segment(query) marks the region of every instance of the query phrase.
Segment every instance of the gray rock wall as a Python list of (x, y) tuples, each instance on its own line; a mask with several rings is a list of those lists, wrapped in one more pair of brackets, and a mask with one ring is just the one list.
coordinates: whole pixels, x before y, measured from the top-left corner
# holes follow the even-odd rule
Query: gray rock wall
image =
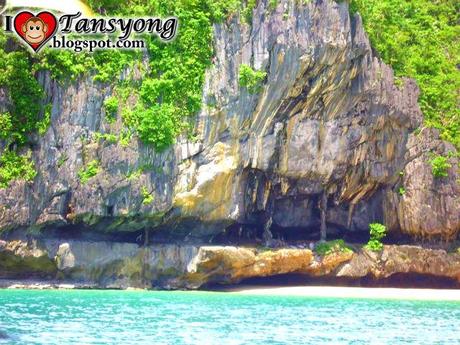
[[(264, 0), (256, 8), (251, 25), (242, 24), (239, 17), (214, 27), (215, 62), (207, 72), (203, 96), (203, 107), (196, 120), (197, 142), (181, 137), (171, 149), (159, 154), (133, 137), (128, 146), (96, 140), (96, 132), (120, 134), (123, 130), (120, 117), (113, 126), (104, 121), (103, 100), (113, 92), (110, 86), (92, 82), (89, 76), (67, 86), (53, 82), (45, 72), (39, 76), (53, 105), (51, 127), (33, 146), (33, 157), (38, 173), (32, 184), (18, 181), (0, 192), (0, 228), (54, 228), (72, 224), (89, 226), (93, 232), (126, 232), (152, 228), (170, 238), (209, 238), (224, 231), (227, 226), (238, 224), (259, 229), (266, 223), (282, 229), (304, 228), (308, 232), (318, 232), (320, 221), (319, 202), (324, 194), (327, 199), (326, 219), (329, 230), (366, 231), (368, 224), (374, 221), (385, 222), (393, 232), (415, 235), (455, 238), (460, 228), (460, 194), (458, 184), (457, 160), (453, 158), (448, 178), (433, 180), (427, 156), (431, 149), (444, 153), (453, 148), (440, 141), (435, 133), (416, 137), (410, 133), (422, 125), (422, 115), (417, 104), (418, 88), (412, 80), (405, 78), (401, 87), (395, 86), (392, 69), (379, 60), (371, 48), (359, 16), (350, 17), (346, 2), (316, 0), (304, 5), (292, 0), (279, 1), (277, 8), (271, 12)], [(238, 84), (238, 71), (242, 62), (268, 73), (261, 92), (252, 94)], [(77, 172), (94, 159), (100, 161), (100, 172), (83, 185)], [(154, 195), (154, 201), (147, 205), (143, 203), (142, 189)], [(132, 173), (142, 166), (149, 167), (133, 179)], [(401, 196), (397, 191), (402, 182), (408, 192)]]

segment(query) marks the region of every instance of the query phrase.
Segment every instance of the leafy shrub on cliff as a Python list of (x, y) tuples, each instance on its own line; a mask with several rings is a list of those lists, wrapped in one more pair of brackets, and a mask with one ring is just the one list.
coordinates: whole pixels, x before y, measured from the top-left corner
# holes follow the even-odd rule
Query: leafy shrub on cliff
[(91, 178), (95, 176), (99, 173), (100, 170), (99, 161), (95, 160), (90, 161), (86, 166), (81, 168), (78, 173), (78, 176), (82, 184), (86, 184), (89, 180)]
[(151, 194), (145, 186), (143, 186), (141, 191), (142, 199), (142, 203), (143, 205), (147, 205), (151, 204), (154, 200), (154, 195)]
[(10, 135), (13, 128), (12, 120), (11, 115), (9, 112), (3, 112), (5, 113), (0, 113), (0, 139), (7, 139)]
[(106, 98), (103, 104), (104, 108), (106, 112), (106, 117), (108, 121), (108, 122), (112, 122), (115, 120), (118, 110), (119, 106), (119, 102), (117, 97), (113, 96), (109, 96), (111, 97)]
[(118, 139), (118, 137), (114, 134), (110, 133), (106, 133), (94, 132), (94, 138), (99, 141), (101, 140), (106, 142), (110, 144), (114, 144), (117, 143)]
[(47, 131), (51, 124), (51, 115), (52, 105), (53, 104), (49, 103), (44, 108), (43, 118), (39, 121), (38, 120), (37, 126), (38, 132), (40, 135), (44, 135)]
[(380, 251), (383, 249), (383, 245), (381, 241), (386, 235), (386, 227), (383, 225), (379, 223), (372, 223), (369, 225), (370, 231), (370, 239), (366, 245), (365, 246), (366, 249), (373, 251)]
[(35, 178), (36, 173), (33, 162), (31, 159), (30, 155), (19, 155), (13, 151), (6, 151), (1, 154), (0, 159), (0, 188), (7, 188), (11, 181), (18, 179), (22, 179), (26, 181), (31, 181)]
[(245, 64), (241, 64), (239, 71), (239, 80), (240, 86), (245, 87), (249, 93), (257, 93), (261, 91), (262, 87), (262, 83), (266, 76), (266, 72), (254, 70), (249, 66)]
[(22, 145), (27, 142), (27, 135), (37, 129), (37, 125), (39, 120), (38, 116), (42, 109), (43, 89), (34, 76), (31, 64), (31, 57), (24, 51), (6, 51), (0, 40), (0, 81), (0, 86), (8, 91), (9, 96), (12, 103), (7, 112), (8, 116), (2, 114), (1, 136), (11, 143)]
[(338, 239), (338, 240), (323, 242), (318, 243), (315, 248), (315, 252), (319, 255), (324, 256), (329, 255), (335, 253), (351, 253), (352, 249), (348, 247), (342, 239)]
[(138, 120), (139, 125), (137, 127), (139, 138), (146, 144), (152, 144), (159, 152), (167, 148), (172, 144), (173, 144), (176, 137), (180, 130), (179, 123), (180, 123), (177, 119), (176, 108), (169, 104), (161, 104), (159, 105), (155, 104), (148, 108), (136, 108), (134, 111), (134, 115)]
[(451, 168), (451, 164), (448, 162), (448, 158), (444, 156), (438, 155), (433, 157), (430, 161), (431, 166), (432, 170), (433, 176), (437, 178), (447, 177), (448, 175), (448, 169)]
[(373, 46), (385, 62), (392, 66), (397, 77), (408, 76), (416, 79), (421, 91), (419, 102), (427, 125), (440, 129), (443, 138), (452, 142), (460, 149), (460, 111), (459, 104), (460, 74), (457, 67), (460, 59), (460, 28), (459, 24), (460, 3), (456, 0), (413, 0), (409, 1), (391, 0), (351, 0), (351, 12), (359, 12), (363, 19), (364, 26)]

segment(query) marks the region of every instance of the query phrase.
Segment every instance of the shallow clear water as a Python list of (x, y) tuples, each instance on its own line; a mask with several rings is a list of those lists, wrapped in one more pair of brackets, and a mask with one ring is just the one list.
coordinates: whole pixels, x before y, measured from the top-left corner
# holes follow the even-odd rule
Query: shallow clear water
[(276, 296), (251, 296), (206, 292), (152, 292), (130, 291), (50, 291), (0, 290), (0, 334), (7, 335), (10, 339), (0, 340), (1, 344), (159, 344), (314, 344), (460, 344), (460, 303), (450, 302), (385, 301), (377, 300), (334, 299)]

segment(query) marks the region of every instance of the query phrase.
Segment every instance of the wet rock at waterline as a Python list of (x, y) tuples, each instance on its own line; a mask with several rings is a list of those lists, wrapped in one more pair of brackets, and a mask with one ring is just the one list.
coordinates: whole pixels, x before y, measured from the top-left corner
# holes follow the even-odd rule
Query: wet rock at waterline
[[(448, 253), (444, 250), (427, 249), (417, 246), (385, 246), (381, 254), (357, 248), (355, 252), (337, 252), (322, 257), (317, 255), (309, 249), (287, 248), (272, 250), (265, 248), (225, 246), (161, 245), (142, 247), (129, 243), (71, 241), (47, 240), (39, 242), (10, 241), (0, 249), (0, 257), (7, 255), (15, 258), (15, 269), (24, 275), (2, 275), (3, 279), (39, 277), (50, 279), (49, 287), (64, 287), (75, 286), (95, 288), (133, 288), (195, 289), (212, 284), (234, 284), (251, 278), (270, 277), (278, 277), (279, 284), (285, 282), (282, 277), (286, 274), (294, 274), (303, 278), (303, 283), (311, 283), (323, 278), (345, 279), (359, 283), (362, 278), (372, 278), (376, 282), (400, 275), (413, 275), (428, 276), (446, 280), (460, 288), (460, 254)], [(0, 260), (0, 272), (8, 272), (8, 261)], [(17, 284), (12, 282), (11, 286), (26, 287), (27, 283)], [(51, 265), (54, 269), (53, 274), (49, 271)], [(32, 267), (30, 261), (35, 263)]]

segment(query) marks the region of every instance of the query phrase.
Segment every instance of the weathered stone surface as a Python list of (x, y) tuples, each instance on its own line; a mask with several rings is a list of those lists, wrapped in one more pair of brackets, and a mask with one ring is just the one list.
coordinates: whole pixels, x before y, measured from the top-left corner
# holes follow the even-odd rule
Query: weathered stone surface
[(384, 279), (396, 274), (416, 274), (457, 280), (460, 287), (460, 254), (448, 253), (443, 250), (426, 249), (415, 246), (386, 246), (380, 254), (361, 249), (358, 253), (336, 253), (321, 257), (316, 256), (308, 249), (285, 248), (274, 250), (263, 250), (252, 247), (172, 245), (159, 245), (143, 247), (128, 243), (69, 241), (59, 241), (53, 240), (42, 243), (15, 241), (3, 243), (0, 252), (0, 279), (50, 278), (50, 286), (60, 287), (65, 285), (98, 288), (141, 288), (196, 289), (208, 284), (226, 284), (237, 283), (247, 278), (268, 277), (289, 273), (302, 274), (306, 277), (333, 277), (353, 279), (358, 281), (364, 277), (372, 277), (377, 280)]
[(0, 278), (30, 278), (32, 277), (49, 279), (54, 277), (57, 271), (57, 268), (54, 262), (49, 257), (46, 247), (34, 241), (27, 242), (19, 241), (0, 241)]
[[(451, 145), (438, 139), (438, 132), (434, 129), (425, 128), (417, 135), (413, 134), (408, 138), (406, 158), (407, 163), (402, 173), (401, 182), (388, 192), (385, 210), (385, 219), (387, 224), (396, 224), (405, 233), (430, 239), (440, 238), (446, 240), (451, 240), (455, 239), (460, 229), (460, 176), (458, 168), (460, 161), (453, 155), (449, 160), (451, 167), (448, 171), (448, 177), (437, 178), (433, 176), (429, 162), (435, 155), (442, 155), (447, 157), (455, 152), (455, 148)], [(402, 187), (405, 192), (402, 196), (397, 192), (398, 186)]]
[(456, 253), (449, 254), (442, 250), (427, 249), (416, 246), (403, 245), (399, 246), (384, 246), (384, 250), (380, 253), (376, 253), (365, 250), (354, 256), (351, 261), (339, 268), (335, 275), (339, 277), (360, 278), (358, 277), (372, 276), (377, 279), (386, 278), (398, 273), (411, 273), (456, 279), (460, 283), (460, 255)]
[[(91, 283), (101, 287), (113, 288), (146, 287), (158, 286), (163, 287), (171, 287), (168, 278), (180, 278), (187, 270), (187, 266), (199, 249), (191, 246), (163, 245), (144, 247), (128, 243), (69, 241), (59, 244), (54, 258), (63, 278), (82, 283)], [(56, 245), (53, 241), (47, 241), (51, 254)], [(177, 283), (176, 287), (183, 287)]]
[[(160, 153), (133, 138), (128, 147), (98, 140), (95, 132), (119, 134), (123, 131), (121, 116), (113, 125), (104, 120), (103, 100), (112, 94), (111, 87), (85, 78), (63, 85), (51, 80), (48, 73), (40, 73), (39, 77), (52, 105), (51, 126), (44, 136), (36, 139), (32, 154), (38, 173), (33, 183), (15, 182), (9, 188), (0, 190), (0, 229), (40, 227), (54, 228), (66, 225), (89, 225), (93, 232), (124, 232), (156, 228), (163, 236), (183, 239), (210, 238), (224, 231), (227, 226), (237, 223), (252, 231), (252, 238), (268, 223), (277, 229), (303, 229), (304, 233), (318, 232), (320, 219), (318, 203), (324, 193), (327, 197), (326, 218), (329, 230), (366, 231), (370, 222), (386, 220), (393, 231), (423, 236), (455, 237), (460, 229), (459, 194), (456, 172), (452, 168), (448, 180), (432, 180), (427, 162), (428, 151), (446, 152), (447, 146), (434, 135), (416, 137), (410, 133), (421, 125), (421, 113), (417, 104), (418, 88), (412, 80), (404, 79), (401, 87), (395, 86), (392, 70), (375, 56), (366, 36), (359, 16), (350, 16), (346, 2), (280, 0), (275, 10), (268, 10), (268, 0), (261, 0), (255, 10), (251, 25), (243, 24), (238, 16), (214, 27), (215, 60), (206, 75), (202, 110), (197, 117), (195, 127), (198, 141), (193, 143), (181, 137), (173, 148)], [(238, 71), (242, 62), (267, 72), (262, 91), (253, 95), (238, 85)], [(101, 172), (84, 184), (78, 179), (78, 171), (93, 160), (100, 161)], [(401, 170), (407, 193), (401, 198), (397, 193)], [(154, 195), (154, 201), (147, 205), (143, 203), (142, 189)], [(1, 90), (0, 109), (8, 102), (7, 93)], [(143, 166), (137, 178), (131, 175)]]
[(309, 275), (316, 276), (324, 276), (328, 275), (338, 268), (342, 264), (350, 261), (355, 255), (352, 251), (346, 251), (344, 252), (340, 252), (332, 253), (320, 258), (318, 258), (311, 263), (307, 268), (300, 271), (300, 273), (305, 273)]
[(313, 256), (311, 251), (307, 249), (284, 249), (265, 251), (258, 251), (254, 248), (234, 247), (226, 247), (213, 246), (209, 247), (201, 247), (197, 255), (189, 266), (187, 272), (185, 279), (190, 280), (198, 287), (206, 283), (236, 283), (246, 278), (263, 277), (295, 272), (305, 270), (313, 260)]

